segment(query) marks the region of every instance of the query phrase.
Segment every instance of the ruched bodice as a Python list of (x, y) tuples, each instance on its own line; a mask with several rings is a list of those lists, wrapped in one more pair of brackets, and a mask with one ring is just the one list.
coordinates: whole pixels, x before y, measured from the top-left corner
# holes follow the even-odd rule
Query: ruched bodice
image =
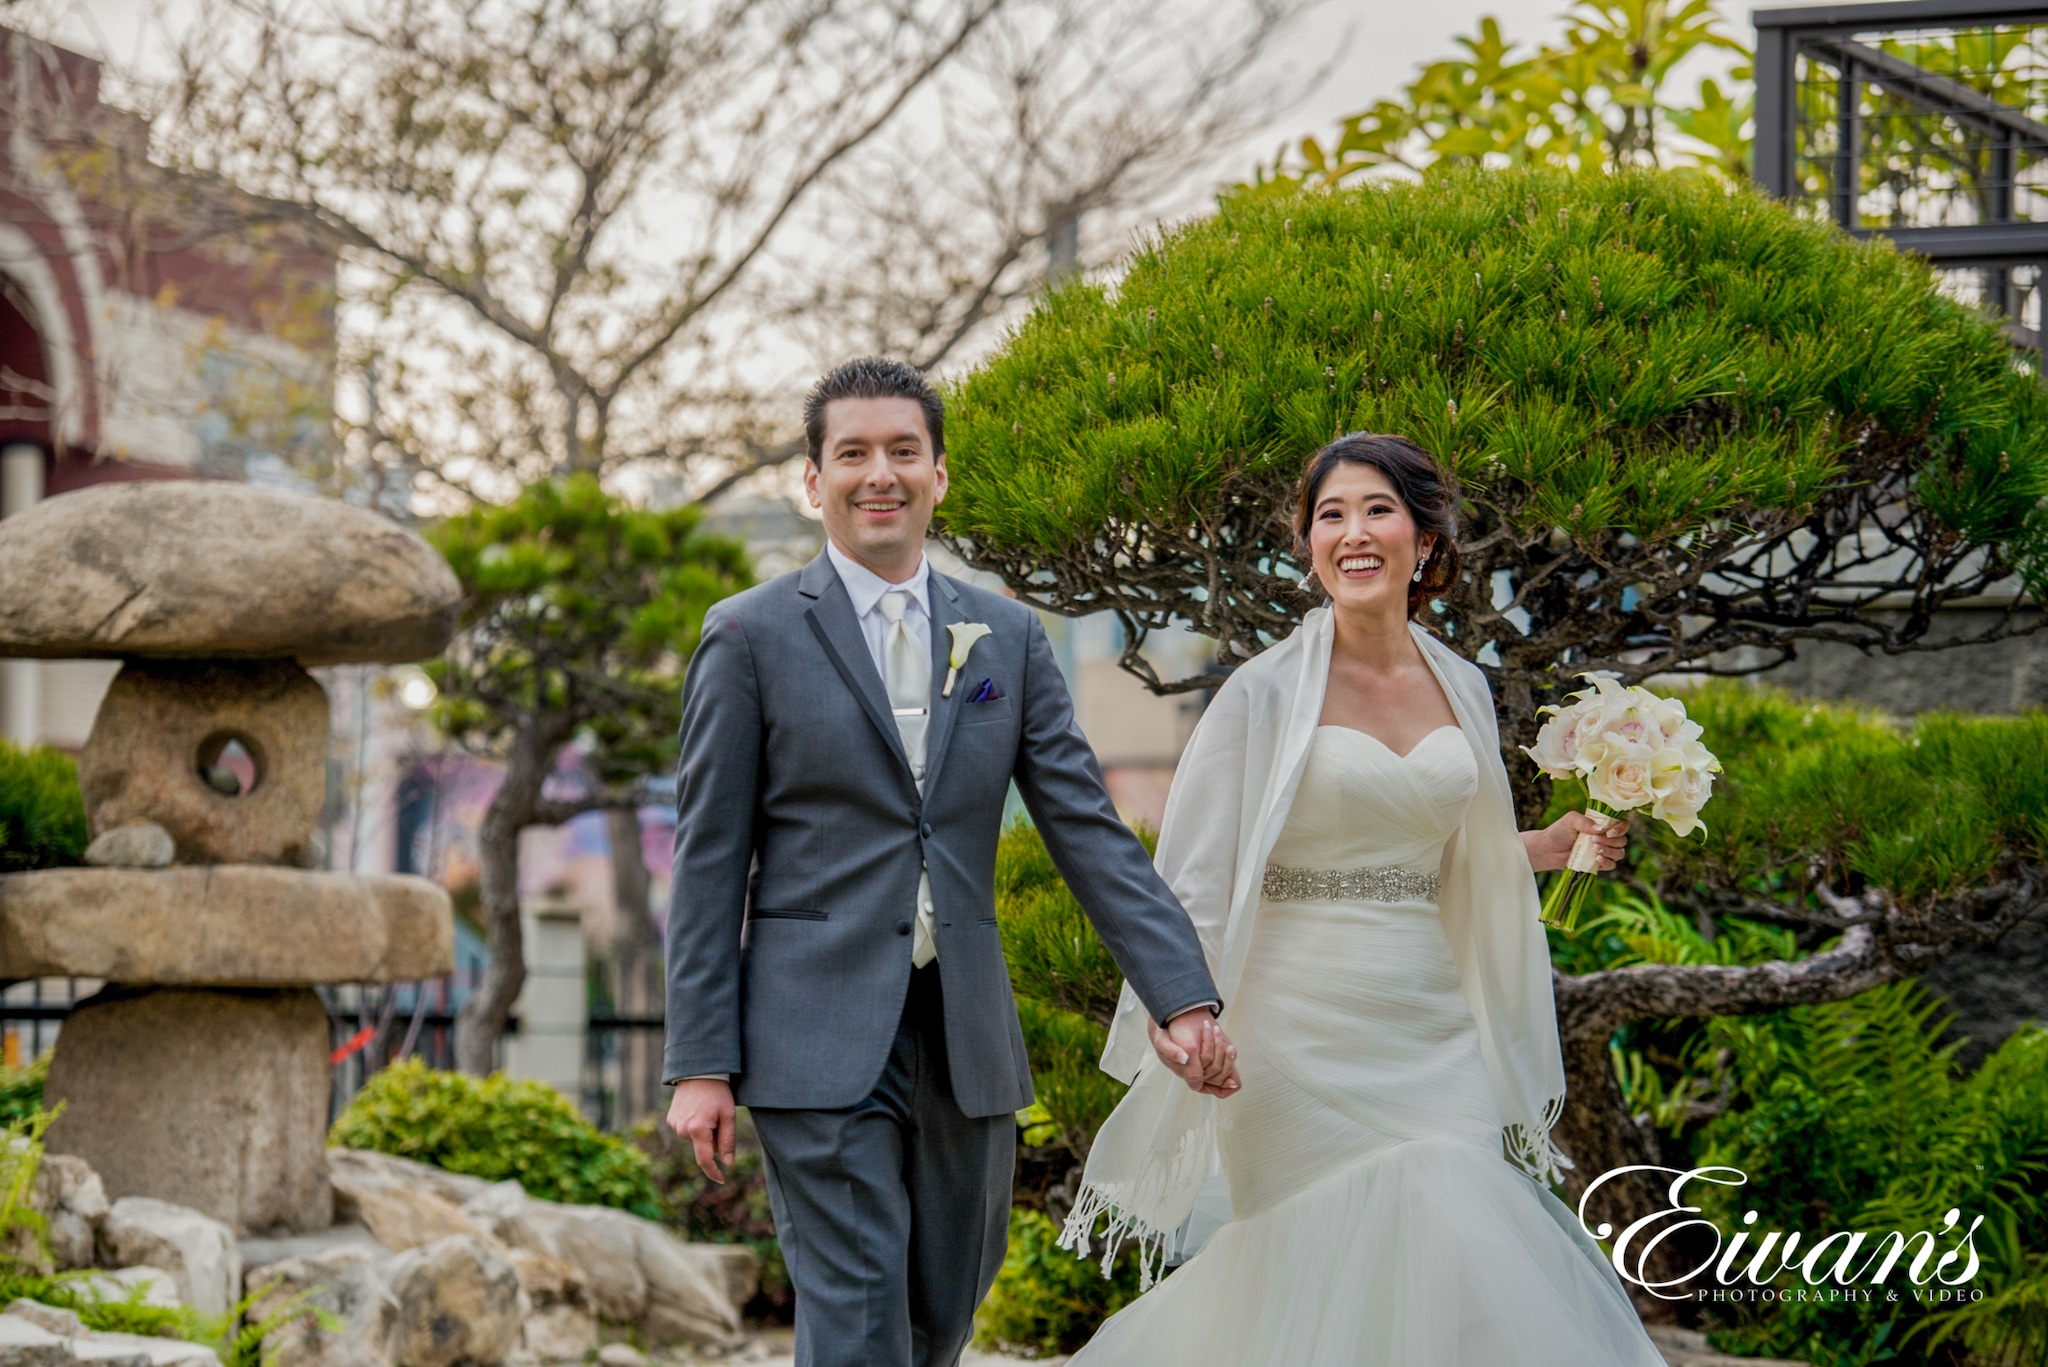
[(1455, 726), (1442, 726), (1423, 737), (1407, 755), (1399, 755), (1370, 734), (1343, 726), (1318, 726), (1293, 804), (1269, 859), (1273, 864), (1302, 868), (1400, 867), (1433, 873), (1439, 869), (1445, 844), (1456, 831), (1477, 789), (1477, 768), (1463, 731)]

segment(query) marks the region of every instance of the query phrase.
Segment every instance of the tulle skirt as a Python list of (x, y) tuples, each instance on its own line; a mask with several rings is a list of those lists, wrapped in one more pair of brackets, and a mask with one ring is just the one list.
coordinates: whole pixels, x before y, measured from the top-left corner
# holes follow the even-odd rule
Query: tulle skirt
[(1450, 945), (1430, 903), (1304, 901), (1264, 904), (1230, 1018), (1243, 1090), (1219, 1105), (1219, 1148), (1233, 1215), (1195, 1256), (1110, 1320), (1071, 1363), (1079, 1367), (1664, 1367), (1611, 1267), (1568, 1207), (1502, 1157), (1498, 1114)]

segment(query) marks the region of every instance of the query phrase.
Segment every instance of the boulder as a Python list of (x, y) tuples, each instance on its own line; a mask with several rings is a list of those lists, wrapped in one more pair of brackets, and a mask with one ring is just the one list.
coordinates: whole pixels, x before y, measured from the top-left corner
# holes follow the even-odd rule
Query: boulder
[[(342, 1181), (385, 1183), (421, 1191), (459, 1207), (490, 1189), (494, 1185), (486, 1179), (454, 1172), (406, 1158), (370, 1150), (336, 1147), (329, 1150), (330, 1167), (338, 1184)], [(337, 1189), (337, 1219), (348, 1219), (348, 1197)]]
[(23, 1298), (17, 1298), (6, 1307), (4, 1314), (22, 1318), (59, 1337), (78, 1337), (85, 1333), (85, 1326), (77, 1314), (71, 1310), (47, 1305)]
[(453, 1367), (460, 1362), (486, 1367), (502, 1362), (518, 1343), (525, 1307), (514, 1269), (489, 1241), (471, 1236), (456, 1236), (403, 1253), (391, 1262), (387, 1279), (399, 1305), (391, 1358), (400, 1367)]
[(176, 851), (173, 839), (165, 828), (153, 821), (138, 820), (104, 830), (89, 843), (83, 853), (84, 864), (97, 867), (152, 868), (168, 867), (174, 860)]
[(0, 1315), (0, 1367), (70, 1367), (76, 1360), (67, 1341), (46, 1329), (23, 1318), (11, 1315)]
[[(81, 1157), (97, 1171), (115, 1205), (103, 1239), (129, 1196), (183, 1205), (239, 1233), (318, 1230), (332, 1221), (324, 1141), (329, 1100), (329, 1028), (325, 1009), (310, 988), (241, 992), (164, 989), (130, 993), (109, 988), (79, 1006), (67, 1020), (50, 1068), (45, 1095), (66, 1107), (46, 1134), (49, 1151)], [(154, 1262), (149, 1253), (123, 1254), (122, 1262)], [(139, 1142), (136, 1125), (147, 1122), (148, 1142)]]
[(589, 1311), (575, 1305), (559, 1304), (533, 1310), (521, 1326), (520, 1350), (525, 1357), (542, 1364), (584, 1364), (598, 1345), (599, 1326)]
[(589, 1306), (603, 1322), (636, 1327), (650, 1343), (727, 1350), (742, 1340), (743, 1328), (730, 1270), (735, 1251), (728, 1247), (685, 1243), (653, 1221), (608, 1208), (559, 1204), (531, 1199), (514, 1183), (499, 1183), (466, 1204), (463, 1211), (511, 1248), (528, 1250), (576, 1267), (584, 1278)]
[(433, 657), (445, 648), (455, 627), (461, 589), (444, 560), (419, 537), (371, 511), (328, 500), (232, 482), (179, 481), (99, 485), (54, 497), (8, 519), (0, 530), (0, 654), (54, 658), (295, 658), (308, 665), (356, 662), (395, 663)]
[(139, 1290), (139, 1302), (145, 1305), (174, 1309), (184, 1304), (175, 1280), (165, 1269), (146, 1264), (91, 1272), (71, 1283), (83, 1295), (106, 1301), (124, 1301)]
[(19, 1299), (0, 1314), (0, 1367), (37, 1366), (44, 1363), (91, 1364), (95, 1367), (221, 1367), (217, 1355), (206, 1346), (186, 1341), (86, 1329), (75, 1313)]
[(57, 1269), (88, 1268), (95, 1263), (97, 1230), (111, 1209), (101, 1179), (86, 1161), (72, 1155), (44, 1153), (30, 1199), (31, 1206), (45, 1221), (47, 1241)]
[[(90, 828), (97, 837), (134, 820), (158, 823), (171, 835), (179, 863), (304, 865), (311, 862), (311, 838), (325, 798), (329, 705), (324, 689), (291, 660), (255, 661), (128, 661), (102, 701), (77, 765)], [(238, 742), (252, 769), (239, 776), (222, 760), (229, 742)]]
[(361, 1221), (385, 1248), (402, 1251), (458, 1235), (491, 1238), (487, 1230), (460, 1210), (460, 1200), (488, 1186), (480, 1179), (444, 1180), (459, 1177), (424, 1165), (379, 1154), (340, 1149), (330, 1151), (330, 1169), (337, 1219)]
[(159, 986), (253, 987), (403, 981), (439, 976), (453, 970), (453, 916), (447, 893), (427, 879), (403, 875), (349, 875), (256, 866), (214, 866), (156, 870), (64, 868), (0, 875), (0, 979), (72, 976)]
[(226, 1316), (240, 1298), (242, 1273), (239, 1255), (232, 1232), (226, 1225), (199, 1212), (154, 1198), (129, 1196), (115, 1201), (99, 1232), (110, 1261), (120, 1265), (146, 1264), (167, 1271), (183, 1303), (204, 1315)]
[(246, 1273), (247, 1294), (257, 1296), (248, 1317), (259, 1322), (295, 1300), (310, 1312), (317, 1308), (333, 1318), (325, 1328), (312, 1313), (297, 1316), (271, 1333), (265, 1351), (275, 1352), (274, 1367), (394, 1367), (393, 1342), (399, 1320), (399, 1303), (385, 1276), (389, 1253), (352, 1246), (312, 1257), (292, 1257)]
[(630, 1345), (619, 1343), (605, 1345), (598, 1353), (596, 1360), (598, 1367), (647, 1367), (647, 1357)]

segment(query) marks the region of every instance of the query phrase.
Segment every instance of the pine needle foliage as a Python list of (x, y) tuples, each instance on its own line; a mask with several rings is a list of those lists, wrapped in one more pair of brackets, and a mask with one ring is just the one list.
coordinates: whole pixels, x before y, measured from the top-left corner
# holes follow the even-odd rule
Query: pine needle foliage
[[(1504, 727), (1521, 726), (1563, 666), (1617, 668), (1628, 681), (1740, 644), (1781, 651), (1799, 635), (1876, 633), (1904, 647), (1926, 624), (1879, 628), (1858, 616), (1875, 592), (1817, 605), (1805, 591), (1860, 571), (1846, 537), (1881, 511), (1924, 609), (2015, 572), (2038, 594), (2048, 587), (2048, 399), (1992, 321), (1941, 295), (1925, 262), (1806, 219), (1755, 192), (1695, 174), (1643, 171), (1579, 178), (1552, 171), (1444, 168), (1413, 184), (1225, 197), (1215, 215), (1165, 232), (1137, 252), (1114, 287), (1083, 280), (1051, 292), (996, 353), (948, 392), (951, 484), (938, 521), (969, 561), (1000, 573), (1025, 599), (1058, 612), (1117, 611), (1131, 631), (1133, 671), (1144, 632), (1177, 617), (1219, 641), (1219, 660), (1233, 665), (1287, 632), (1306, 606), (1289, 525), (1293, 487), (1309, 453), (1346, 430), (1405, 433), (1441, 457), (1463, 486), (1465, 572), (1437, 603), (1447, 631), (1465, 654), (1496, 645)], [(1767, 555), (1797, 531), (1811, 556)], [(1215, 682), (1148, 678), (1162, 692)]]

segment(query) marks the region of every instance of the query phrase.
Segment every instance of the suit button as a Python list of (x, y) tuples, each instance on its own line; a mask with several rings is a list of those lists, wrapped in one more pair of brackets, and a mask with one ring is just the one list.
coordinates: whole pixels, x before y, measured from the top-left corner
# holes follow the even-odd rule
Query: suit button
[(933, 829), (929, 822), (922, 823), (921, 830), (922, 836), (928, 839), (932, 837), (933, 833)]
[(908, 936), (912, 930), (912, 925), (908, 920), (897, 921), (895, 928), (896, 933), (902, 936)]

